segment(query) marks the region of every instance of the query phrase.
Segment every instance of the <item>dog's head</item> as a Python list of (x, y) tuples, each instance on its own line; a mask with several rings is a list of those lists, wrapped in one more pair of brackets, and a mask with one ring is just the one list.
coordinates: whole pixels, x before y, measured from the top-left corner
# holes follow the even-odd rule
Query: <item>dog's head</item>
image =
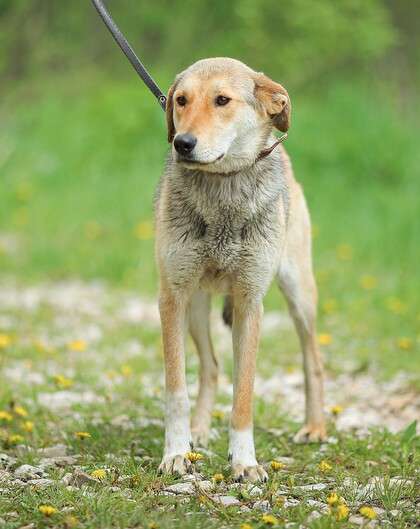
[(169, 90), (166, 109), (168, 132), (168, 141), (172, 143), (176, 161), (188, 167), (213, 172), (229, 172), (240, 169), (254, 163), (259, 153), (265, 146), (273, 127), (284, 132), (288, 130), (290, 122), (291, 105), (287, 91), (280, 85), (261, 73), (255, 72), (239, 61), (227, 58), (216, 58), (198, 61), (176, 77), (175, 81)]

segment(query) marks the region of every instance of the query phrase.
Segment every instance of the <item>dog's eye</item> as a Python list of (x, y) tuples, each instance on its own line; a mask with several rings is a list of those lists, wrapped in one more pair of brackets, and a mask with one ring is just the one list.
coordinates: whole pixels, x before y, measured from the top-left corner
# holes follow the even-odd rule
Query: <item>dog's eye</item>
[(178, 96), (176, 99), (177, 104), (180, 106), (185, 106), (187, 102), (187, 100), (185, 96)]
[(218, 106), (224, 106), (224, 105), (228, 104), (231, 99), (228, 97), (222, 95), (218, 95), (215, 100), (215, 104)]

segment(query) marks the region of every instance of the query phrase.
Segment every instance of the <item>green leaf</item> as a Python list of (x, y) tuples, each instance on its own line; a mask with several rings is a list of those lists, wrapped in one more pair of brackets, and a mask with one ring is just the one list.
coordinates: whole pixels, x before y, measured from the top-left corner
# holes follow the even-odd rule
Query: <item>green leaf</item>
[(414, 420), (413, 422), (408, 425), (402, 433), (401, 439), (401, 443), (404, 445), (410, 445), (413, 440), (416, 436), (417, 426), (417, 420)]

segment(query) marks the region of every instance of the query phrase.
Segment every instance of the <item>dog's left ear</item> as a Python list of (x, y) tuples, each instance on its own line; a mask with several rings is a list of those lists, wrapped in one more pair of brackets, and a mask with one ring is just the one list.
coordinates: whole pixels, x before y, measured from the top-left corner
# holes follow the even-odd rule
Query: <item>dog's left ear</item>
[(267, 114), (271, 118), (273, 126), (284, 133), (289, 129), (291, 117), (291, 105), (289, 96), (285, 88), (280, 84), (275, 82), (265, 75), (261, 73), (255, 75), (255, 96), (260, 103)]
[(173, 95), (176, 89), (177, 81), (176, 80), (172, 86), (169, 89), (167, 96), (166, 103), (166, 119), (167, 123), (168, 143), (172, 143), (176, 132), (173, 117)]

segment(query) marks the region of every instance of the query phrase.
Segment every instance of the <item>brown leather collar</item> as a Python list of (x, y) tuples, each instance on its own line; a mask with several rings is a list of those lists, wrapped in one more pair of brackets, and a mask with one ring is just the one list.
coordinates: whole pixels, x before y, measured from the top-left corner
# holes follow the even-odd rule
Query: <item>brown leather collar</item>
[(257, 162), (266, 157), (280, 144), (287, 139), (288, 135), (289, 134), (285, 133), (274, 143), (269, 147), (259, 152), (258, 157), (257, 156), (256, 162)]

